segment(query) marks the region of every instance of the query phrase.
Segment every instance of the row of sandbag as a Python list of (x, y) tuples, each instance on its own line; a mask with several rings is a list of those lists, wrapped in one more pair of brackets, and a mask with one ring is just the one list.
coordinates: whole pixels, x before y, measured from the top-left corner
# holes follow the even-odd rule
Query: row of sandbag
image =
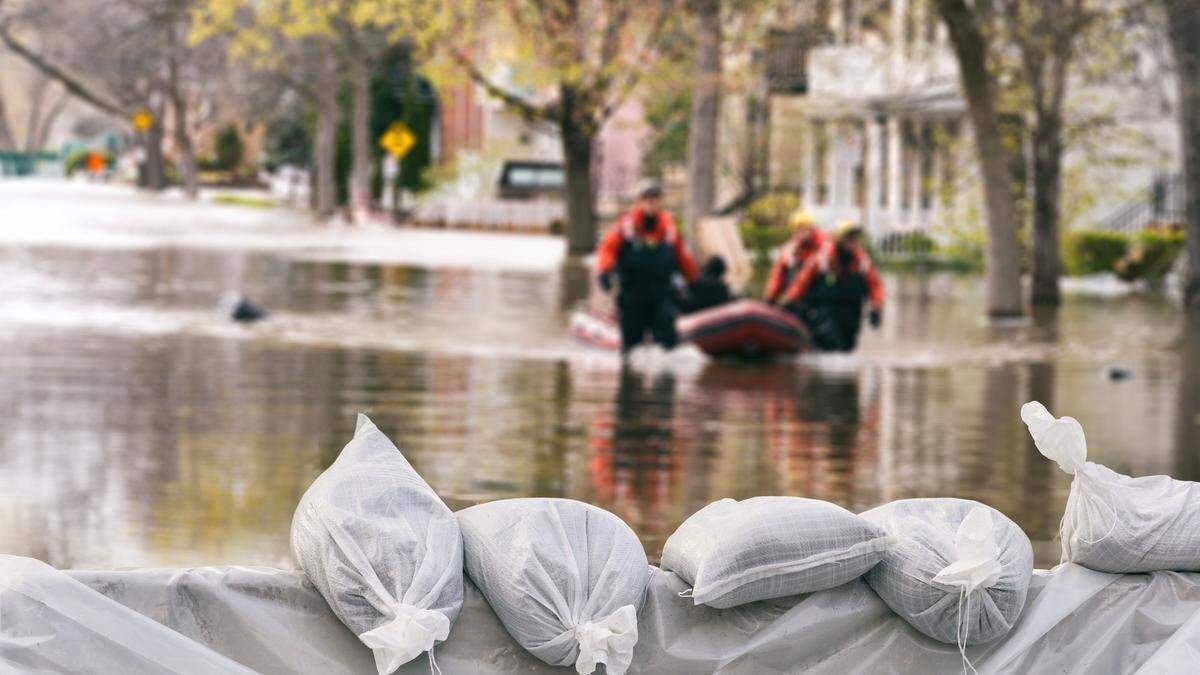
[[(425, 654), (445, 638), (462, 605), (463, 567), (517, 643), (544, 661), (590, 674), (600, 662), (616, 675), (627, 670), (637, 638), (637, 616), (648, 580), (648, 564), (639, 540), (622, 520), (601, 509), (568, 499), (512, 499), (482, 504), (453, 514), (368, 418), (360, 415), (355, 437), (302, 498), (292, 526), (293, 555), (341, 620), (373, 651), (381, 674)], [(689, 583), (692, 602), (719, 608), (830, 588), (862, 576), (896, 613), (929, 637), (961, 646), (991, 641), (1009, 632), (1023, 607), (1033, 565), (1030, 541), (1010, 519), (980, 503), (955, 499), (902, 500), (856, 515), (829, 503), (793, 497), (762, 497), (742, 501), (720, 500), (691, 516), (666, 542), (661, 565)], [(1132, 480), (1085, 461), (1082, 431), (1073, 419), (1056, 420), (1037, 403), (1021, 410), (1040, 450), (1077, 475), (1063, 523), (1064, 558), (1104, 571), (1200, 570), (1200, 531), (1187, 519), (1199, 508), (1191, 496), (1197, 485), (1159, 477)], [(1183, 524), (1173, 524), (1167, 513), (1173, 509)]]

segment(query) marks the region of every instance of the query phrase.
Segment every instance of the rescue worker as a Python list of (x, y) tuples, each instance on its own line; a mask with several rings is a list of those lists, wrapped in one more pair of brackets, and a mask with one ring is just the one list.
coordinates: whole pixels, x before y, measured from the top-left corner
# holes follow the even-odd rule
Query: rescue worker
[(609, 230), (601, 241), (597, 256), (597, 269), (599, 284), (606, 293), (612, 290), (614, 273), (620, 286), (616, 301), (622, 336), (622, 353), (626, 354), (643, 341), (648, 330), (656, 343), (671, 350), (678, 342), (675, 323), (678, 312), (675, 295), (675, 275), (680, 273), (689, 284), (697, 279), (696, 265), (679, 235), (671, 216), (662, 206), (662, 189), (653, 183), (642, 190), (634, 207)]
[(864, 300), (870, 301), (869, 322), (874, 329), (881, 325), (884, 294), (882, 282), (867, 253), (861, 245), (862, 229), (854, 223), (844, 222), (838, 226), (834, 241), (826, 243), (807, 263), (783, 295), (783, 304), (800, 317), (812, 330), (814, 342), (819, 349), (834, 351), (850, 351), (854, 349), (861, 328)]
[(828, 236), (818, 227), (812, 214), (804, 210), (797, 210), (790, 217), (789, 224), (794, 233), (787, 243), (782, 248), (773, 266), (766, 288), (765, 301), (770, 304), (776, 303), (784, 291), (788, 288), (807, 261), (827, 243)]
[(689, 286), (680, 306), (683, 313), (691, 313), (706, 310), (730, 302), (735, 298), (724, 278), (727, 267), (723, 258), (717, 254), (707, 260), (698, 279)]

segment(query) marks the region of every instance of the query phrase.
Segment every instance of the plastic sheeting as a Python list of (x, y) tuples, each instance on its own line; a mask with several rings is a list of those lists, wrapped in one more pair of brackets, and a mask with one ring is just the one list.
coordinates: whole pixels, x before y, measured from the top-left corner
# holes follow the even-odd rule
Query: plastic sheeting
[(189, 640), (41, 562), (28, 558), (0, 555), (0, 673), (120, 673), (133, 675), (142, 673), (219, 674), (252, 672), (200, 643)]
[[(924, 637), (888, 609), (861, 579), (824, 592), (720, 610), (697, 605), (676, 595), (687, 585), (675, 575), (655, 569), (639, 621), (640, 634), (630, 673), (831, 673), (958, 673), (962, 667), (957, 648)], [(1034, 573), (1023, 614), (1012, 632), (997, 642), (966, 649), (979, 673), (1089, 673), (1194, 673), (1200, 648), (1200, 574), (1110, 575), (1067, 564), (1052, 571)], [(263, 673), (374, 673), (372, 654), (337, 619), (300, 572), (241, 567), (80, 572), (68, 574), (114, 600), (179, 632), (180, 653), (207, 653), (191, 640)], [(564, 673), (570, 670), (545, 665), (513, 643), (478, 591), (467, 583), (463, 609), (446, 642), (435, 647), (437, 662), (444, 673)], [(72, 655), (78, 663), (94, 663), (112, 645), (88, 643)], [(58, 574), (44, 580), (47, 592), (59, 593), (71, 582)], [(72, 630), (66, 615), (40, 625), (47, 631)], [(428, 663), (417, 660), (401, 668), (400, 673), (428, 673)], [(9, 639), (8, 619), (0, 621), (0, 641)], [(8, 652), (0, 649), (0, 673), (6, 669)]]

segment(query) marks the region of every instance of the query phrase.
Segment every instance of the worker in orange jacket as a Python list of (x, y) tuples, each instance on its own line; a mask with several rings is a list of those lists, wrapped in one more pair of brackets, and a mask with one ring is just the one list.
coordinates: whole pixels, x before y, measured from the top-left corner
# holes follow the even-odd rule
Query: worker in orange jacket
[(781, 249), (772, 268), (767, 284), (764, 298), (767, 303), (773, 304), (780, 300), (783, 293), (792, 283), (807, 261), (828, 242), (828, 237), (817, 225), (811, 213), (804, 210), (797, 210), (790, 217), (789, 224), (794, 233)]
[(862, 230), (856, 224), (845, 222), (839, 225), (834, 241), (826, 243), (807, 263), (783, 295), (783, 304), (800, 317), (811, 329), (816, 346), (821, 349), (835, 351), (852, 351), (856, 345), (861, 328), (864, 301), (870, 301), (869, 322), (873, 328), (878, 328), (882, 320), (884, 290), (881, 278), (861, 244)]
[(633, 209), (618, 220), (601, 241), (597, 257), (597, 270), (600, 287), (607, 292), (612, 291), (614, 274), (619, 285), (617, 301), (622, 337), (622, 352), (627, 353), (643, 342), (647, 330), (651, 333), (655, 342), (670, 350), (678, 341), (675, 324), (678, 313), (674, 276), (680, 273), (689, 284), (697, 278), (696, 265), (678, 232), (671, 216), (662, 206), (662, 189), (656, 185), (650, 185), (643, 189)]

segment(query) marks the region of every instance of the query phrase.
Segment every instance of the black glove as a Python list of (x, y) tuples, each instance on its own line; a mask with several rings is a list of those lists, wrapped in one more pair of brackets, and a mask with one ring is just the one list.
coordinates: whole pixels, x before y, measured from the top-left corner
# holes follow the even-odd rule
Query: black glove
[(877, 329), (880, 327), (882, 319), (881, 310), (877, 309), (872, 309), (869, 314), (869, 320), (871, 327)]
[(612, 288), (611, 273), (603, 273), (598, 276), (598, 282), (601, 289), (606, 293), (611, 292)]

